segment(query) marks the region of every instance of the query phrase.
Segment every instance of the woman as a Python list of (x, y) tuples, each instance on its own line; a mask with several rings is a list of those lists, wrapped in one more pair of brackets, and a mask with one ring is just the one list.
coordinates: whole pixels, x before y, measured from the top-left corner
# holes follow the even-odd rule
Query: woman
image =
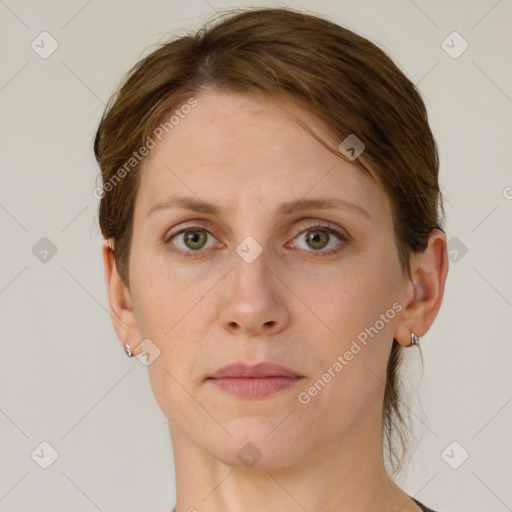
[(136, 65), (107, 107), (95, 138), (95, 152), (101, 171), (99, 221), (105, 240), (103, 251), (106, 284), (114, 327), (126, 353), (144, 359), (157, 402), (168, 419), (174, 454), (177, 495), (176, 511), (227, 512), (233, 511), (412, 512), (431, 510), (402, 491), (386, 470), (386, 455), (394, 470), (401, 466), (407, 445), (394, 442), (405, 433), (398, 375), (402, 352), (427, 332), (440, 309), (448, 267), (438, 176), (438, 154), (422, 99), (412, 83), (383, 52), (367, 40), (322, 18), (285, 9), (261, 9), (242, 11), (160, 47)]

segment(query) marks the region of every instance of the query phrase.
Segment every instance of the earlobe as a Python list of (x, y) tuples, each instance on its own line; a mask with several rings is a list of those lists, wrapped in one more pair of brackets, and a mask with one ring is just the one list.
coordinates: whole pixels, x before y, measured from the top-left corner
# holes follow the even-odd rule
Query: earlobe
[(102, 248), (105, 282), (109, 304), (110, 313), (114, 329), (125, 351), (126, 344), (130, 345), (132, 354), (137, 355), (140, 337), (132, 302), (131, 294), (129, 288), (119, 275), (116, 264), (115, 258), (113, 241), (109, 239), (103, 242)]
[(411, 332), (420, 337), (424, 336), (432, 324), (439, 311), (444, 293), (444, 288), (448, 270), (448, 258), (446, 244), (446, 237), (443, 231), (435, 229), (430, 233), (428, 247), (422, 252), (414, 255), (411, 267), (410, 281), (404, 294), (404, 309), (395, 330), (395, 338), (402, 346), (410, 346), (412, 342)]

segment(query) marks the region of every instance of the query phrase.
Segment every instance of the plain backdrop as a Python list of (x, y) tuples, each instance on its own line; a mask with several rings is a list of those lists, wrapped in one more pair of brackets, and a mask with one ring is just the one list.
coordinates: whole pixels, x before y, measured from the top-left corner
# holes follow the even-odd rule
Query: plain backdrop
[[(216, 10), (245, 5), (284, 5), (213, 0), (167, 1), (99, 0), (45, 1), (0, 0), (0, 171), (0, 225), (2, 246), (0, 272), (1, 349), (0, 358), (0, 511), (170, 511), (175, 501), (174, 472), (167, 422), (154, 400), (144, 365), (125, 356), (112, 328), (107, 305), (96, 216), (98, 201), (92, 194), (98, 172), (91, 145), (104, 105), (125, 72), (150, 50), (150, 46), (199, 27)], [(439, 144), (441, 160), (440, 179), (445, 198), (451, 265), (442, 309), (431, 331), (421, 340), (424, 361), (422, 371), (417, 349), (407, 350), (408, 386), (413, 395), (409, 404), (419, 445), (411, 462), (398, 480), (405, 490), (439, 512), (504, 512), (512, 509), (512, 432), (511, 337), (512, 318), (511, 27), (511, 0), (451, 1), (292, 1), (291, 7), (312, 10), (369, 38), (387, 51), (419, 88), (428, 107), (432, 129)]]

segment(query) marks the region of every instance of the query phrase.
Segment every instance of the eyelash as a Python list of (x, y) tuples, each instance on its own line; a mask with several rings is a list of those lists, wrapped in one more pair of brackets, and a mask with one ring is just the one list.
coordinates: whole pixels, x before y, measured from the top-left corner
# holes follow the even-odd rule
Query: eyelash
[[(347, 244), (351, 241), (348, 236), (336, 229), (330, 225), (316, 221), (312, 224), (307, 226), (294, 238), (294, 240), (301, 234), (308, 231), (321, 230), (334, 235), (339, 238), (341, 243)], [(168, 236), (163, 240), (166, 245), (175, 237), (188, 231), (203, 231), (212, 236), (210, 232), (202, 226), (196, 225), (189, 225), (179, 231)], [(193, 251), (188, 251), (175, 247), (171, 250), (179, 255), (192, 258), (197, 257), (195, 254), (205, 252), (201, 250)], [(315, 251), (313, 250), (305, 252), (311, 252), (321, 257), (332, 255), (340, 251), (341, 247), (336, 249), (330, 249), (325, 251), (321, 250)]]

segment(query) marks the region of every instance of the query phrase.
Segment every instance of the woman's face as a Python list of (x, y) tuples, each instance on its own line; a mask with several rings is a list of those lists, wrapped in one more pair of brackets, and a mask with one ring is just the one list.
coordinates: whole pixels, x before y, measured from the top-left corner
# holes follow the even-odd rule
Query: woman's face
[[(197, 105), (158, 143), (145, 160), (135, 206), (132, 244), (129, 266), (130, 294), (137, 331), (130, 339), (132, 345), (149, 338), (155, 358), (148, 366), (152, 390), (173, 431), (228, 464), (239, 464), (245, 454), (262, 457), (258, 464), (268, 468), (321, 456), (351, 438), (379, 439), (386, 368), (394, 333), (411, 283), (402, 273), (394, 240), (390, 203), (384, 191), (350, 163), (334, 155), (298, 125), (276, 102), (227, 93), (209, 92), (197, 97)], [(251, 365), (267, 362), (286, 366), (296, 377), (280, 377), (252, 378), (210, 378), (220, 367), (239, 362)], [(303, 121), (316, 122), (304, 112), (298, 112)]]

